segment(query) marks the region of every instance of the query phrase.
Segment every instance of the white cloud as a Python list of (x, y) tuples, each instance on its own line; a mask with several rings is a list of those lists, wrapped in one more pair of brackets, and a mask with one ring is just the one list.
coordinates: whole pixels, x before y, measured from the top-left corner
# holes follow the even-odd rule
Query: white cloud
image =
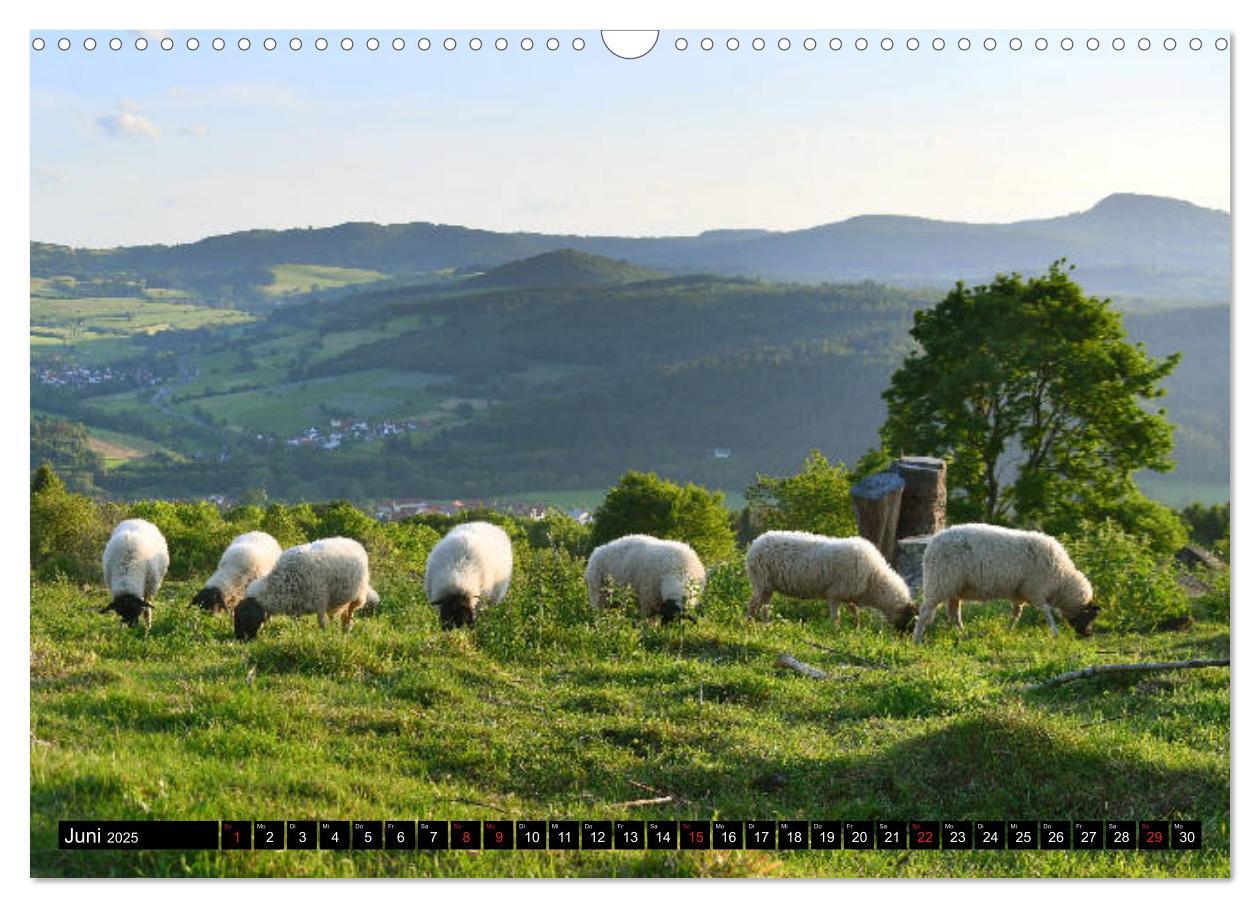
[(193, 125), (181, 126), (178, 131), (180, 135), (196, 138), (204, 137), (208, 133), (208, 128), (203, 124), (191, 124)]
[(117, 112), (101, 115), (95, 119), (96, 126), (107, 136), (112, 138), (143, 137), (160, 138), (162, 132), (158, 126), (142, 114), (138, 110), (131, 102), (124, 101), (119, 103)]
[(292, 107), (300, 105), (301, 100), (295, 92), (282, 85), (265, 82), (236, 82), (196, 88), (174, 85), (167, 89), (167, 96), (175, 103), (192, 106), (229, 106)]

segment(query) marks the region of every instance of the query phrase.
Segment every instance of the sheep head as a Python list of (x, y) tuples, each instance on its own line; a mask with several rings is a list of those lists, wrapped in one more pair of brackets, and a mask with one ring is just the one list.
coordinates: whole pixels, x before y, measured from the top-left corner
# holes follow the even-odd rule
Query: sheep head
[(471, 598), (466, 594), (458, 593), (449, 595), (434, 602), (439, 614), (442, 630), (449, 630), (474, 624), (476, 619), (474, 604)]
[(117, 596), (106, 606), (100, 609), (101, 614), (111, 611), (115, 611), (126, 625), (134, 627), (145, 613), (150, 610), (149, 604), (139, 597), (129, 593), (124, 593)]
[(663, 601), (659, 613), (662, 625), (668, 624), (676, 620), (682, 620), (689, 621), (693, 623), (697, 620), (695, 616), (685, 611), (682, 604), (676, 599), (671, 599)]
[(246, 597), (238, 606), (233, 615), (235, 639), (246, 641), (254, 638), (267, 617), (267, 613), (256, 598)]
[(192, 604), (200, 607), (209, 614), (216, 614), (226, 610), (226, 604), (221, 590), (215, 587), (205, 587), (193, 596)]
[(897, 610), (891, 624), (898, 633), (908, 633), (915, 621), (918, 613), (916, 605), (912, 602), (903, 605)]
[(1079, 636), (1084, 637), (1092, 636), (1093, 631), (1093, 623), (1100, 611), (1099, 606), (1092, 602), (1087, 602), (1067, 615), (1067, 619)]

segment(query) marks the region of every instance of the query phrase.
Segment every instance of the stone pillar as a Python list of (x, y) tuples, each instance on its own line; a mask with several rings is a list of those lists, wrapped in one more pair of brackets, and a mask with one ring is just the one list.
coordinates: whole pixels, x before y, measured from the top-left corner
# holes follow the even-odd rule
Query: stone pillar
[(926, 548), (932, 537), (931, 535), (922, 535), (902, 538), (897, 540), (894, 567), (910, 588), (912, 597), (918, 601), (922, 591), (923, 567), (923, 558)]
[(902, 457), (892, 463), (890, 470), (904, 480), (896, 538), (928, 536), (946, 527), (946, 464), (942, 459), (930, 457)]
[(851, 499), (859, 534), (874, 544), (891, 564), (895, 554), (897, 530), (905, 481), (901, 476), (890, 472), (871, 474), (853, 485), (851, 489)]

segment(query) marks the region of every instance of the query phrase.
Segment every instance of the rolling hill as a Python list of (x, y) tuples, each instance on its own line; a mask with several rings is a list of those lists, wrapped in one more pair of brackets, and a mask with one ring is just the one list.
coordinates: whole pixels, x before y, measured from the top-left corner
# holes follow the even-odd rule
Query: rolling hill
[(574, 286), (627, 284), (664, 277), (660, 272), (632, 265), (627, 262), (566, 248), (541, 254), (494, 268), (487, 272), (467, 279), (460, 285), (462, 289), (546, 287), (557, 288)]
[(985, 225), (900, 216), (866, 215), (798, 231), (716, 230), (693, 236), (659, 237), (585, 236), (498, 232), (422, 222), (388, 225), (349, 223), (327, 228), (245, 231), (174, 246), (155, 245), (96, 250), (37, 243), (31, 244), (31, 270), (36, 279), (73, 275), (85, 280), (183, 289), (215, 303), (266, 302), (263, 288), (274, 285), (276, 267), (309, 265), (374, 272), (396, 280), (447, 269), (475, 273), (561, 249), (610, 257), (636, 266), (678, 274), (706, 273), (806, 282), (870, 280), (904, 286), (946, 287), (956, 280), (981, 281), (1000, 271), (1042, 270), (1056, 257), (1067, 256), (1092, 292), (1110, 296), (1196, 304), (1226, 302), (1229, 296), (1231, 215), (1174, 199), (1115, 193), (1085, 211), (1050, 218)]

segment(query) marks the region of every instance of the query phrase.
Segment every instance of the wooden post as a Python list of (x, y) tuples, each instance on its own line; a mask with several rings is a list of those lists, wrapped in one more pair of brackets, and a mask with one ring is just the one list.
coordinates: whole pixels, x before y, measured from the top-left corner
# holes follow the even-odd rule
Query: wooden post
[(901, 506), (896, 535), (896, 539), (931, 535), (946, 527), (946, 464), (942, 459), (930, 457), (903, 457), (893, 462), (890, 469), (904, 480), (905, 485), (901, 497)]
[(900, 475), (888, 472), (869, 475), (851, 487), (851, 499), (859, 534), (874, 544), (891, 564), (894, 558), (896, 545), (896, 536), (905, 482)]

